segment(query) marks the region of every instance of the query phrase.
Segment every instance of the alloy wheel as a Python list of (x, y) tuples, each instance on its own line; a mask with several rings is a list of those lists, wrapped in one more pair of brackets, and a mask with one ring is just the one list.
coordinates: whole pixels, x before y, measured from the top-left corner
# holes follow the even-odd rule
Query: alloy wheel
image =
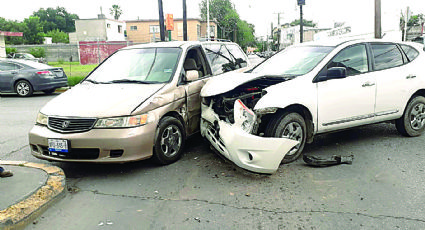
[(179, 129), (176, 125), (169, 125), (163, 132), (161, 136), (161, 143), (160, 141), (161, 149), (166, 157), (172, 157), (177, 154), (181, 147), (182, 143), (182, 135)]

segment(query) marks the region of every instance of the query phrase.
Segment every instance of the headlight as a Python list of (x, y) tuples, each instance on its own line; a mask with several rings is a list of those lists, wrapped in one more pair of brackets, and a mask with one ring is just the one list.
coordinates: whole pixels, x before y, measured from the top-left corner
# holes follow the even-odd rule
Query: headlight
[(235, 101), (234, 110), (234, 115), (235, 125), (239, 126), (243, 130), (248, 133), (251, 133), (252, 130), (256, 121), (256, 116), (254, 112), (244, 105), (242, 101), (238, 99), (238, 100)]
[(48, 117), (45, 115), (39, 112), (37, 116), (36, 123), (36, 124), (43, 125), (47, 125), (48, 121)]
[(266, 108), (257, 109), (255, 112), (257, 114), (265, 115), (264, 114), (276, 113), (277, 112), (277, 108), (273, 107), (268, 107)]
[(153, 121), (153, 116), (149, 116), (148, 114), (141, 114), (143, 115), (139, 115), (131, 116), (121, 117), (103, 118), (98, 120), (95, 125), (94, 128), (118, 128), (133, 127), (140, 126), (144, 125)]

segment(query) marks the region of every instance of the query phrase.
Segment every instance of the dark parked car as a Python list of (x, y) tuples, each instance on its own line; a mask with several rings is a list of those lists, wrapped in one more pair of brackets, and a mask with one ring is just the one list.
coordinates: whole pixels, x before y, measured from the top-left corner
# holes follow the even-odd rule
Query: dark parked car
[(41, 63), (43, 63), (47, 64), (47, 61), (43, 58), (37, 58), (32, 55), (33, 54), (25, 53), (11, 53), (6, 57), (13, 59), (21, 59), (33, 61)]
[(15, 92), (20, 96), (30, 96), (35, 91), (42, 91), (47, 94), (51, 94), (58, 88), (64, 87), (68, 86), (67, 77), (62, 68), (53, 67), (48, 65), (31, 61), (23, 60), (0, 59), (0, 92)]

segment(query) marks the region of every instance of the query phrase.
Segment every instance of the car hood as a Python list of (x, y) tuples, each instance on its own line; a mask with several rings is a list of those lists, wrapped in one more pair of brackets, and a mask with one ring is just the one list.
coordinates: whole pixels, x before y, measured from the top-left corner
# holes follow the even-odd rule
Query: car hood
[(49, 116), (63, 116), (67, 117), (71, 116), (76, 117), (106, 117), (130, 115), (132, 111), (144, 101), (150, 97), (164, 86), (164, 84), (153, 84), (149, 85), (133, 84), (100, 84), (82, 83), (53, 99), (44, 106), (40, 111), (40, 112)]
[(238, 86), (247, 82), (254, 80), (254, 79), (262, 77), (262, 74), (246, 73), (229, 72), (229, 73), (222, 74), (215, 77), (208, 81), (202, 89), (201, 94), (202, 97), (207, 97), (221, 94), (230, 91), (234, 89)]

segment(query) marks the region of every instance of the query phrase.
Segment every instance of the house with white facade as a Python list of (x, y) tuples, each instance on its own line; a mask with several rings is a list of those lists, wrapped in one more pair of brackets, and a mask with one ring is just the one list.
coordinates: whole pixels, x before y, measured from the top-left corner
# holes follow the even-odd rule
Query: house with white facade
[(76, 43), (80, 41), (126, 41), (124, 30), (125, 30), (126, 26), (125, 22), (117, 20), (111, 19), (106, 18), (104, 14), (99, 14), (98, 18), (90, 19), (79, 19), (75, 20), (75, 24), (76, 32), (69, 34), (70, 43)]

